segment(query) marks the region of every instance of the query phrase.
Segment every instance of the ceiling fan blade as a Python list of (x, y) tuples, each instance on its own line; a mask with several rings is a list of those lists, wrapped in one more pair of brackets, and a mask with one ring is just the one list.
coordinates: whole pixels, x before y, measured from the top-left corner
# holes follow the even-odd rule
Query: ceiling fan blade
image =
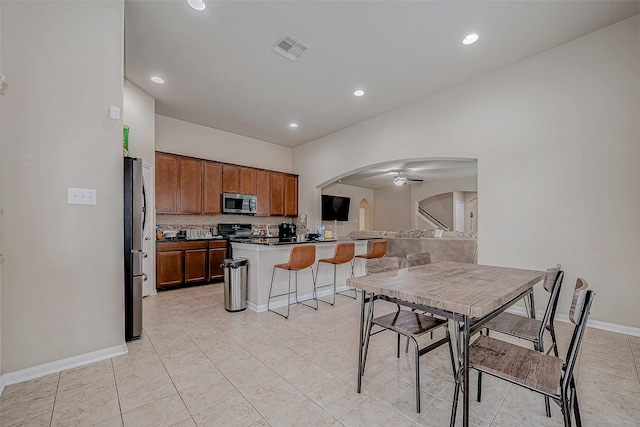
[(414, 182), (424, 182), (424, 180), (422, 179), (417, 179), (407, 178), (407, 181)]

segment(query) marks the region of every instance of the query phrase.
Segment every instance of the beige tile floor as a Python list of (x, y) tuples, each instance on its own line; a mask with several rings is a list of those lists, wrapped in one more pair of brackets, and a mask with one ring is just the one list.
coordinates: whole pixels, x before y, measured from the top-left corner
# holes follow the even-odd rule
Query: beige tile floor
[[(7, 426), (414, 426), (448, 426), (453, 388), (450, 363), (444, 347), (421, 358), (422, 413), (415, 413), (413, 358), (403, 354), (399, 360), (395, 356), (395, 335), (386, 332), (373, 337), (362, 394), (355, 393), (359, 302), (339, 296), (335, 307), (322, 304), (317, 312), (303, 306), (292, 306), (289, 321), (270, 313), (241, 312), (228, 314), (223, 308), (222, 285), (216, 284), (164, 292), (144, 299), (144, 333), (141, 339), (129, 344), (129, 353), (123, 356), (7, 387), (0, 398), (0, 426)], [(640, 426), (640, 338), (592, 329), (588, 329), (578, 368), (578, 388), (584, 426)], [(562, 426), (560, 411), (553, 405), (553, 418), (545, 417), (542, 397), (518, 387), (485, 376), (482, 403), (471, 402), (472, 426)], [(557, 322), (562, 354), (566, 351), (571, 329), (568, 324)], [(380, 312), (390, 308), (376, 305)], [(475, 380), (471, 386), (475, 397)]]

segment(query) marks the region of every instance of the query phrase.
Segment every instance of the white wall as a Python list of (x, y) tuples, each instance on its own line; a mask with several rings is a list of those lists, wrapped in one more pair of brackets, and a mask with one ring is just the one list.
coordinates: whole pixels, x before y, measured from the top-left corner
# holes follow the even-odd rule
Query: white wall
[(156, 114), (156, 150), (160, 151), (247, 166), (286, 172), (293, 172), (292, 159), (292, 149), (290, 148), (235, 134), (163, 116)]
[[(359, 208), (361, 199), (366, 199), (370, 204), (374, 204), (374, 191), (370, 189), (337, 183), (331, 184), (322, 189), (322, 194), (350, 197), (349, 221), (338, 221), (338, 236), (343, 236), (347, 235), (352, 231), (359, 231)], [(328, 228), (330, 225), (332, 230), (334, 226), (334, 223), (325, 221), (324, 223)]]
[[(8, 81), (7, 93), (1, 97), (2, 179), (2, 327), (2, 363), (5, 374), (59, 360), (124, 345), (122, 147), (122, 121), (109, 119), (109, 106), (122, 107), (123, 63), (123, 1), (70, 2), (2, 2), (2, 70)], [(97, 189), (97, 206), (67, 204), (67, 187)]]
[(411, 201), (411, 185), (397, 186), (393, 186), (378, 188), (374, 190), (374, 230), (396, 231), (411, 229), (413, 212), (414, 212)]
[[(4, 381), (2, 375), (4, 371), (2, 361), (2, 313), (1, 309), (2, 305), (2, 285), (1, 276), (2, 278), (1, 270), (2, 260), (0, 257), (0, 395), (4, 388)], [(2, 7), (2, 3), (0, 3), (0, 47), (2, 44), (2, 13), (1, 15)], [(2, 134), (1, 119), (0, 122), (0, 166), (2, 163)], [(2, 206), (2, 200), (1, 169), (0, 172), (0, 206)], [(1, 237), (2, 239), (2, 221), (0, 218), (0, 248), (2, 248)], [(0, 73), (2, 70), (2, 53), (0, 48)], [(3, 90), (2, 86), (0, 86), (0, 97), (2, 96)], [(2, 117), (2, 111), (1, 107), (2, 103), (0, 101), (0, 117)]]
[[(301, 175), (300, 210), (319, 213), (313, 194), (315, 187), (347, 172), (372, 164), (399, 159), (434, 157), (478, 158), (478, 192), (482, 198), (480, 209), (479, 263), (542, 269), (559, 261), (567, 273), (558, 311), (567, 314), (571, 290), (578, 276), (584, 277), (597, 293), (591, 319), (640, 328), (636, 305), (640, 295), (637, 279), (640, 274), (640, 229), (637, 225), (640, 197), (637, 187), (640, 177), (637, 161), (640, 157), (640, 72), (639, 16), (636, 16), (495, 72), (294, 149), (294, 164)], [(609, 206), (621, 207), (612, 216)]]

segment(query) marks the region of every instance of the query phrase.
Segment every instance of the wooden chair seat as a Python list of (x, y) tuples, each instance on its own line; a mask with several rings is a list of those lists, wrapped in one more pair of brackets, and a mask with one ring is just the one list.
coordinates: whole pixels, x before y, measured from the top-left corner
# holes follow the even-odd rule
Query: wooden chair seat
[(560, 380), (563, 370), (563, 360), (560, 358), (486, 336), (480, 336), (469, 348), (469, 364), (470, 368), (503, 378), (516, 384), (553, 396), (560, 396)]
[(447, 322), (441, 319), (437, 319), (431, 316), (406, 310), (401, 310), (396, 312), (375, 318), (372, 323), (400, 334), (405, 335), (410, 335), (419, 336), (423, 334), (439, 327)]
[(530, 341), (536, 341), (538, 338), (538, 334), (542, 327), (542, 322), (543, 321), (507, 312), (503, 312), (498, 316), (486, 323), (485, 327), (491, 330)]

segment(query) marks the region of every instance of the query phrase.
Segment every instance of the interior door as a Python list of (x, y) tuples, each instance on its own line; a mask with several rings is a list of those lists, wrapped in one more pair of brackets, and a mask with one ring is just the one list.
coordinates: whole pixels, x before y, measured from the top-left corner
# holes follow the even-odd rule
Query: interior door
[(143, 233), (143, 252), (148, 255), (143, 260), (142, 272), (146, 275), (146, 279), (143, 283), (142, 290), (142, 295), (145, 296), (156, 293), (155, 262), (155, 225), (154, 186), (154, 175), (153, 166), (145, 162), (143, 165), (143, 177), (145, 186), (146, 208), (146, 218)]

